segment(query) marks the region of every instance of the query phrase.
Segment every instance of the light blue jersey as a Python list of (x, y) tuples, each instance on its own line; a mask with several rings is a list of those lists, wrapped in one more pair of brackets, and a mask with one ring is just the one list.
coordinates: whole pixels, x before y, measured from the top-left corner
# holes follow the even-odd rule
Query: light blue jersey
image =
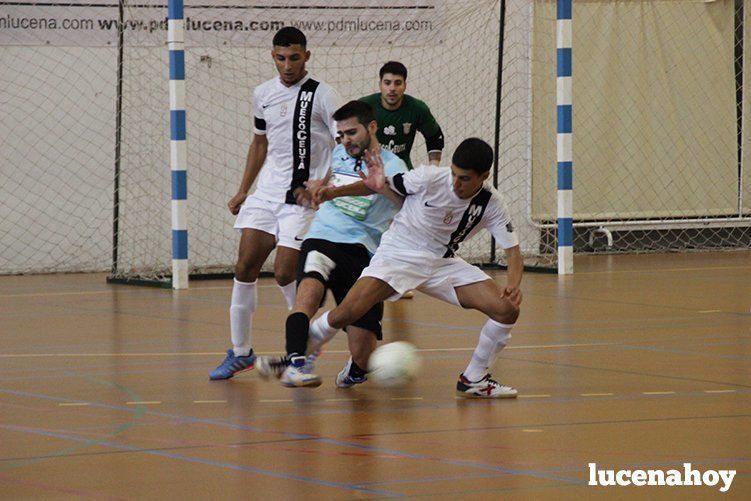
[[(322, 204), (316, 214), (305, 238), (323, 239), (331, 242), (364, 245), (370, 254), (374, 254), (380, 242), (382, 233), (387, 229), (399, 208), (383, 196), (375, 194), (366, 196), (340, 197)], [(333, 149), (331, 165), (332, 174), (331, 183), (336, 186), (350, 184), (361, 180), (356, 170), (361, 168), (366, 175), (368, 171), (363, 162), (360, 167), (358, 160), (349, 155), (343, 145), (339, 144)], [(385, 175), (388, 177), (408, 170), (405, 163), (389, 150), (381, 149), (380, 153), (384, 164)]]

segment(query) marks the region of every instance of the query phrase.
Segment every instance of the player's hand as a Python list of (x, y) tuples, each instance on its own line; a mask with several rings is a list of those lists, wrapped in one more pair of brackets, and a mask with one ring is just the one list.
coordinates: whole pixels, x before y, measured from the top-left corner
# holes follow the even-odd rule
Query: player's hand
[(243, 192), (239, 192), (231, 198), (227, 205), (230, 212), (234, 215), (238, 214), (241, 206), (247, 197), (247, 193)]
[(312, 208), (317, 210), (319, 206), (319, 203), (316, 198), (316, 194), (324, 185), (324, 179), (317, 179), (313, 180), (305, 181), (304, 184), (309, 196), (309, 203)]
[(311, 200), (312, 198), (310, 193), (303, 187), (297, 187), (293, 192), (297, 205), (308, 208), (311, 207)]
[(332, 187), (323, 185), (317, 188), (313, 194), (312, 197), (316, 205), (319, 205), (334, 198), (333, 196)]
[(521, 289), (517, 287), (508, 286), (503, 289), (502, 297), (507, 299), (513, 304), (518, 307), (521, 305), (522, 299), (522, 294)]
[(367, 187), (375, 192), (381, 192), (386, 185), (385, 171), (383, 161), (379, 152), (371, 152), (370, 150), (366, 150), (364, 154), (364, 158), (368, 171), (367, 177), (361, 170), (358, 173)]

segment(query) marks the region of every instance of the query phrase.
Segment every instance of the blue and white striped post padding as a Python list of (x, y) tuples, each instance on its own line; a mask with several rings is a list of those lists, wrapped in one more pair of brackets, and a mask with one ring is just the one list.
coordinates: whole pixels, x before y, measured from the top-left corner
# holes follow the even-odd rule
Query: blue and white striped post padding
[(572, 132), (572, 0), (557, 0), (557, 189), (558, 206), (557, 210), (558, 274), (573, 274), (573, 214), (572, 185), (573, 177)]
[(170, 153), (172, 205), (172, 289), (183, 289), (188, 287), (188, 236), (186, 214), (187, 207), (186, 134), (185, 90), (184, 17), (183, 0), (168, 0), (168, 29), (170, 118)]

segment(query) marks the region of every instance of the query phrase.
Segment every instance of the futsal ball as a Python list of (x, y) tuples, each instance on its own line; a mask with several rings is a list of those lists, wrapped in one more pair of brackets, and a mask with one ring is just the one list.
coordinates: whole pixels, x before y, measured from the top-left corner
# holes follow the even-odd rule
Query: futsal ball
[(421, 359), (415, 346), (405, 341), (397, 341), (381, 345), (370, 355), (368, 379), (378, 386), (385, 387), (392, 387), (403, 386), (416, 376), (421, 366)]

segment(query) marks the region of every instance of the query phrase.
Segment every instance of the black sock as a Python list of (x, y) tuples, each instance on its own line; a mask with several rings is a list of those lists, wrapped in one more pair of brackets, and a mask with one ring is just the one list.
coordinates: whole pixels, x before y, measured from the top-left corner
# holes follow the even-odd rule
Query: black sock
[(310, 320), (306, 314), (301, 312), (297, 312), (289, 315), (286, 321), (286, 350), (288, 355), (297, 354), (305, 355), (309, 334), (309, 324)]
[(359, 379), (364, 377), (367, 373), (367, 371), (362, 369), (356, 364), (354, 360), (353, 360), (350, 366), (349, 372), (349, 376)]

